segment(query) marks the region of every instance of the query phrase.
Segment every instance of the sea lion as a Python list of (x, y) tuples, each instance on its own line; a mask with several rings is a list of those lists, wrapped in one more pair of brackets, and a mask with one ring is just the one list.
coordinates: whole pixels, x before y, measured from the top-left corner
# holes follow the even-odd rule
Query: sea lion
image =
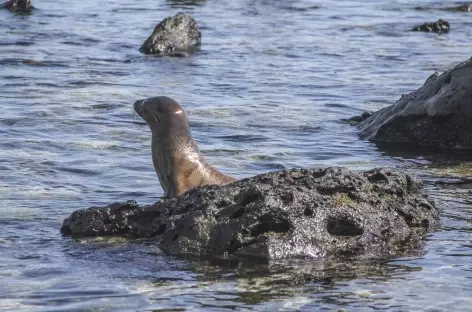
[(167, 198), (175, 197), (195, 187), (212, 184), (219, 185), (228, 184), (236, 180), (235, 179), (216, 170), (206, 162), (191, 134), (186, 113), (183, 107), (173, 99), (163, 96), (150, 98), (136, 101), (134, 104), (134, 109), (138, 115), (146, 121), (152, 132), (152, 156), (154, 168)]

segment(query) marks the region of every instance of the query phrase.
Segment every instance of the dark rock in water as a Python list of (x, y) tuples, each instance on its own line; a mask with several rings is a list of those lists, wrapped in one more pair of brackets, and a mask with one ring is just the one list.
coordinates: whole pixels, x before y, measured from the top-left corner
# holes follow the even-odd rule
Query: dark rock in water
[(197, 23), (191, 16), (180, 13), (174, 16), (166, 18), (156, 26), (152, 34), (143, 44), (140, 49), (140, 52), (147, 54), (167, 55), (176, 56), (185, 56), (197, 48), (201, 42), (201, 34)]
[(472, 58), (440, 74), (436, 73), (429, 77), (421, 88), (403, 97), (395, 104), (375, 112), (368, 118), (358, 125), (361, 137), (369, 140), (381, 142), (411, 143), (428, 147), (463, 150), (472, 149)]
[(167, 0), (171, 7), (176, 8), (184, 8), (194, 6), (201, 6), (205, 4), (206, 4), (207, 0)]
[(342, 119), (342, 121), (343, 121), (350, 125), (357, 125), (372, 115), (372, 112), (364, 111), (361, 115), (352, 117), (348, 119)]
[(31, 0), (11, 0), (5, 3), (1, 4), (0, 3), (0, 8), (4, 8), (8, 9), (12, 11), (23, 11), (28, 12), (32, 10), (33, 8)]
[(433, 23), (425, 23), (421, 25), (415, 26), (412, 30), (412, 31), (433, 32), (441, 34), (442, 33), (447, 33), (450, 31), (450, 27), (449, 22), (445, 20), (439, 19), (439, 20)]
[(450, 11), (469, 12), (471, 12), (472, 10), (472, 5), (470, 4), (462, 4), (462, 5), (454, 7), (443, 8), (445, 9), (443, 10)]
[(357, 174), (345, 168), (332, 167), (324, 169), (295, 169), (263, 174), (222, 186), (206, 186), (193, 189), (175, 198), (165, 200), (146, 207), (140, 207), (134, 202), (119, 203), (99, 208), (95, 207), (75, 212), (63, 222), (62, 234), (75, 236), (124, 234), (139, 237), (155, 237), (161, 249), (168, 254), (204, 256), (212, 258), (230, 257), (272, 260), (302, 257), (306, 258), (331, 257), (347, 259), (371, 259), (388, 258), (418, 246), (425, 234), (438, 227), (438, 212), (433, 203), (423, 194), (421, 182), (403, 173), (380, 169)]
[(471, 12), (472, 10), (472, 5), (467, 3), (458, 6), (448, 7), (426, 7), (418, 6), (420, 7), (415, 7), (415, 10), (440, 10), (444, 11), (461, 12)]

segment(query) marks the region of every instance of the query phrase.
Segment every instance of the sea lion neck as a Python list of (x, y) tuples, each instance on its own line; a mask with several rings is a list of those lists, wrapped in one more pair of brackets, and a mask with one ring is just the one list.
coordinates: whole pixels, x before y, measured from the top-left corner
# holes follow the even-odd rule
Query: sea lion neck
[(153, 131), (152, 138), (152, 147), (153, 151), (157, 152), (161, 155), (167, 154), (169, 158), (177, 160), (186, 159), (193, 163), (197, 163), (204, 162), (204, 157), (200, 152), (196, 144), (189, 131), (184, 131), (183, 129), (179, 129), (179, 131), (170, 131), (167, 133), (157, 133)]
[(153, 140), (157, 140), (159, 141), (166, 142), (169, 144), (176, 143), (177, 141), (181, 142), (188, 141), (192, 142), (192, 134), (188, 124), (186, 120), (176, 120), (176, 118), (172, 118), (169, 120), (163, 119), (159, 122), (154, 122), (149, 124), (152, 134)]

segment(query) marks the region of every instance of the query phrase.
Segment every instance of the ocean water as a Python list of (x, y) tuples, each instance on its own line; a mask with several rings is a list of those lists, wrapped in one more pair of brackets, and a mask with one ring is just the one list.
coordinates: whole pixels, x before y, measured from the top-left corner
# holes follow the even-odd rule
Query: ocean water
[[(378, 310), (401, 311), (472, 311), (472, 208), (469, 186), (436, 186), (437, 170), (453, 164), (415, 150), (399, 153), (359, 139), (354, 129), (339, 120), (392, 104), (403, 94), (418, 89), (433, 72), (443, 70), (471, 57), (472, 13), (414, 9), (420, 7), (454, 6), (456, 2), (363, 0), (359, 1), (195, 0), (93, 1), (32, 0), (36, 8), (29, 16), (0, 10), (0, 232), (0, 311), (249, 311), (361, 311)], [(406, 170), (422, 178), (426, 189), (441, 210), (441, 230), (429, 236), (424, 247), (408, 256), (377, 263), (338, 263), (319, 260), (282, 269), (276, 266), (259, 267), (253, 264), (225, 264), (167, 257), (151, 242), (118, 238), (73, 239), (59, 235), (62, 222), (73, 210), (133, 199), (142, 204), (154, 203), (163, 194), (151, 162), (150, 129), (131, 109), (135, 100), (164, 94), (177, 100), (187, 109), (193, 134), (210, 164), (238, 178), (286, 168), (338, 165), (360, 170), (383, 166)], [(154, 57), (140, 54), (138, 49), (159, 21), (178, 12), (190, 13), (198, 22), (202, 32), (202, 49), (187, 58)], [(446, 18), (451, 24), (451, 33), (443, 35), (409, 32), (413, 26)]]

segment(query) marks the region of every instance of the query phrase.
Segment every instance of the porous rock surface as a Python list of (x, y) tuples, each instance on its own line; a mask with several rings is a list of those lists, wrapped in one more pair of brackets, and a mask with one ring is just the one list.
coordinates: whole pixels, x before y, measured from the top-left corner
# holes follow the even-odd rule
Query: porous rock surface
[(197, 23), (191, 16), (180, 13), (172, 17), (169, 17), (160, 22), (155, 28), (152, 34), (148, 37), (140, 48), (140, 52), (147, 54), (178, 56), (184, 56), (196, 49), (201, 43), (201, 33)]
[(383, 142), (408, 143), (438, 148), (465, 150), (472, 149), (472, 58), (446, 71), (440, 75), (436, 73), (429, 77), (421, 88), (405, 96), (392, 105), (375, 112), (358, 125), (361, 137), (369, 140)]
[(433, 32), (441, 34), (442, 33), (448, 33), (450, 30), (450, 26), (449, 22), (445, 20), (439, 19), (438, 21), (431, 23), (424, 23), (424, 24), (413, 27), (412, 31)]
[(64, 221), (61, 231), (64, 235), (87, 236), (124, 234), (139, 237), (155, 237), (163, 252), (176, 255), (190, 254), (195, 256), (257, 258), (269, 261), (297, 257), (315, 258), (329, 256), (353, 259), (375, 259), (393, 256), (417, 245), (428, 231), (434, 230), (438, 225), (438, 212), (432, 202), (423, 194), (421, 182), (403, 173), (380, 169), (362, 173), (357, 173), (341, 167), (331, 167), (323, 169), (294, 169), (263, 174), (222, 186), (206, 186), (192, 189), (178, 197), (158, 202), (154, 205), (141, 207), (132, 201), (76, 211)]
[(4, 8), (8, 9), (12, 11), (23, 11), (27, 12), (31, 10), (33, 8), (31, 0), (11, 0), (4, 3), (0, 4), (0, 8)]

